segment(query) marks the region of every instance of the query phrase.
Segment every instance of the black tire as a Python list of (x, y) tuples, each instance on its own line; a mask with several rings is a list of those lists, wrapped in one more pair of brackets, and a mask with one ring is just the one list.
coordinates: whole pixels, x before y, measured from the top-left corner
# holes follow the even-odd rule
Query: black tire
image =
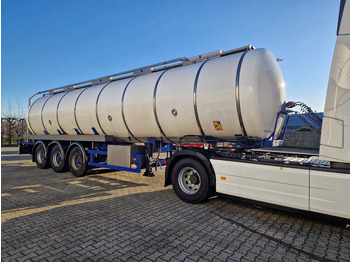
[(45, 154), (45, 149), (43, 145), (41, 144), (40, 144), (36, 147), (34, 155), (36, 164), (38, 168), (43, 169), (49, 168), (50, 166), (50, 162)]
[(81, 147), (76, 146), (70, 151), (68, 160), (68, 164), (70, 171), (74, 176), (79, 177), (84, 176), (87, 172), (88, 168), (87, 161), (85, 158), (85, 156), (80, 148)]
[(51, 149), (50, 160), (51, 166), (54, 171), (58, 173), (60, 173), (64, 172), (68, 170), (67, 162), (65, 158), (64, 160), (64, 153), (59, 146), (60, 145), (56, 145)]
[(188, 159), (183, 159), (176, 163), (172, 171), (171, 177), (173, 188), (177, 196), (184, 201), (188, 203), (199, 203), (205, 201), (210, 196), (212, 189), (209, 183), (209, 179), (207, 171), (201, 163), (191, 158), (186, 158)]

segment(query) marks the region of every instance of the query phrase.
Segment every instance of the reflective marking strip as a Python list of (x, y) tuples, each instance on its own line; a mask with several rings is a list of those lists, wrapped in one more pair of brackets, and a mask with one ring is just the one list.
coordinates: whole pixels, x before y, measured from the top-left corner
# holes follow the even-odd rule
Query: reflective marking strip
[(193, 92), (193, 97), (194, 111), (197, 124), (198, 127), (200, 131), (202, 136), (205, 136), (205, 134), (202, 128), (199, 118), (197, 106), (197, 91), (198, 79), (201, 71), (205, 63), (209, 61), (208, 59), (207, 61), (203, 62), (199, 68), (196, 75)]
[(55, 95), (52, 95), (48, 98), (47, 98), (43, 105), (41, 109), (41, 120), (44, 130), (44, 134), (46, 130), (47, 135), (48, 134), (50, 133), (48, 132), (46, 127), (45, 126), (43, 119), (43, 110), (45, 106), (48, 101), (49, 100)]
[(242, 55), (239, 61), (239, 63), (237, 67), (236, 77), (235, 92), (235, 96), (237, 112), (239, 120), (240, 125), (243, 132), (244, 136), (247, 136), (242, 117), (241, 109), (240, 104), (239, 88), (240, 74), (241, 67), (243, 60), (245, 56), (248, 51), (245, 51)]
[(78, 129), (81, 134), (83, 134), (83, 133), (78, 124), (76, 114), (76, 110), (77, 102), (83, 92), (87, 90), (87, 88), (86, 88), (82, 90), (76, 99), (74, 107), (74, 118)]
[(125, 116), (124, 113), (124, 99), (126, 91), (129, 85), (136, 77), (133, 78), (129, 81), (124, 89), (121, 101), (121, 105), (122, 117), (126, 128), (131, 136), (136, 140), (140, 142), (143, 142), (139, 140), (131, 133), (131, 132), (126, 122)]
[(109, 85), (112, 82), (107, 83), (107, 84), (103, 86), (98, 95), (96, 101), (95, 109), (95, 113), (98, 125), (102, 132), (106, 135), (106, 134), (101, 125), (99, 120), (98, 113), (98, 102), (101, 94), (105, 87)]
[(154, 91), (153, 94), (153, 109), (155, 120), (160, 131), (163, 136), (168, 140), (172, 142), (165, 134), (162, 128), (161, 127), (157, 114), (156, 105), (156, 95), (159, 82), (161, 78), (167, 70), (165, 70), (159, 77), (155, 85)]

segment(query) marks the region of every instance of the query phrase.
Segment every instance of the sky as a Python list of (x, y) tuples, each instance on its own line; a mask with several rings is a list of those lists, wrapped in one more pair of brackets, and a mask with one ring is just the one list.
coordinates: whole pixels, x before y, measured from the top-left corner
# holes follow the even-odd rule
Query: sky
[(182, 56), (189, 57), (221, 49), (228, 50), (251, 44), (258, 48), (266, 48), (283, 61), (279, 63), (286, 83), (288, 101), (302, 101), (318, 112), (323, 111), (331, 63), (335, 44), (338, 15), (340, 1), (334, 0), (260, 0), (204, 1), (186, 0), (171, 1), (67, 0), (2, 0), (1, 13), (1, 100), (3, 109), (8, 103), (15, 104), (19, 101), (26, 108), (30, 96), (39, 91), (58, 87), (163, 61)]

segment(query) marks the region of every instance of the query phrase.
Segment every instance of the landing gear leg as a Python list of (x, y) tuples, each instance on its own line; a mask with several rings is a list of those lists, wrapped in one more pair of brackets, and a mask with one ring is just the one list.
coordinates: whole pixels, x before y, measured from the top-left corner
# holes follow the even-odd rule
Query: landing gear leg
[(147, 146), (146, 152), (147, 156), (146, 165), (146, 169), (143, 175), (144, 176), (151, 177), (155, 176), (152, 170), (152, 167), (150, 161), (150, 156), (154, 155), (153, 154), (153, 143), (149, 143)]
[(144, 176), (150, 177), (154, 177), (155, 176), (153, 172), (152, 171), (152, 167), (149, 160), (147, 160), (146, 165), (146, 169), (143, 175)]

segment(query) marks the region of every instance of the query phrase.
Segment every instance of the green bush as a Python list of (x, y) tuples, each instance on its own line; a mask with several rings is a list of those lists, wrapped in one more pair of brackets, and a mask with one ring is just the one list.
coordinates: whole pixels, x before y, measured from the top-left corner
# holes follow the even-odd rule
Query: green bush
[(304, 126), (306, 127), (301, 127), (296, 130), (299, 131), (310, 131), (308, 132), (313, 131), (314, 131), (314, 129), (310, 127), (308, 127)]

